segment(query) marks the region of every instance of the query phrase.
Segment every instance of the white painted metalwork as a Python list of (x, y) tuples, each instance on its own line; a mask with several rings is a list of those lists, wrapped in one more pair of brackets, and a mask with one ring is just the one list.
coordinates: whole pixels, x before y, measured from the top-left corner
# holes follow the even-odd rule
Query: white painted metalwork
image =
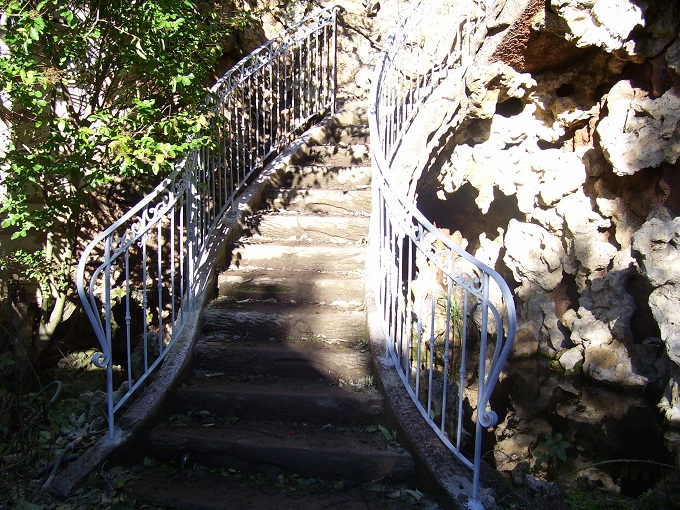
[[(215, 225), (253, 175), (277, 152), (284, 148), (312, 118), (328, 110), (335, 111), (336, 74), (337, 7), (315, 13), (257, 49), (225, 74), (211, 89), (208, 97), (214, 113), (209, 130), (214, 143), (209, 147), (186, 155), (171, 174), (152, 192), (89, 244), (81, 257), (77, 272), (77, 290), (103, 351), (93, 357), (93, 363), (107, 371), (109, 439), (116, 435), (115, 415), (160, 363), (180, 334), (196, 298), (195, 280), (205, 248)], [(122, 366), (122, 382), (114, 377), (114, 364)]]
[[(484, 27), (484, 10), (481, 4), (461, 2), (460, 11), (434, 12), (432, 3), (423, 1), (388, 40), (376, 67), (370, 101), (369, 119), (373, 164), (373, 213), (370, 241), (374, 265), (376, 305), (383, 324), (388, 359), (393, 363), (414, 403), (424, 418), (443, 442), (472, 472), (472, 494), (468, 502), (470, 508), (483, 508), (479, 491), (483, 427), (494, 426), (498, 416), (490, 409), (489, 399), (514, 342), (516, 319), (513, 297), (508, 286), (497, 272), (476, 259), (439, 232), (397, 188), (398, 176), (392, 165), (398, 155), (403, 164), (404, 156), (399, 154), (400, 145), (409, 135), (409, 127), (430, 94), (454, 68), (460, 77), (474, 58), (473, 43), (477, 27)], [(446, 27), (440, 40), (430, 41), (433, 24), (427, 18), (433, 15), (439, 17), (435, 25)], [(467, 433), (463, 424), (474, 419), (474, 434)]]

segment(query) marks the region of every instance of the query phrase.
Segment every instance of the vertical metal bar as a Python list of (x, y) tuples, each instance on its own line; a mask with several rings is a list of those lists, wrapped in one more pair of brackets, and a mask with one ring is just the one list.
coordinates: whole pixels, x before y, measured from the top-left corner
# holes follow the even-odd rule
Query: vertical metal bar
[(157, 296), (159, 338), (163, 336), (163, 279), (162, 252), (163, 248), (162, 231), (162, 216), (157, 219), (157, 275), (157, 286), (158, 298)]
[(414, 279), (413, 277), (414, 255), (413, 251), (414, 243), (410, 236), (406, 236), (408, 249), (406, 255), (406, 263), (408, 264), (406, 290), (406, 297), (407, 303), (406, 314), (406, 318), (408, 325), (406, 343), (406, 357), (407, 362), (404, 368), (409, 378), (412, 376), (412, 342), (414, 334), (413, 327), (413, 303), (414, 299), (413, 283)]
[(481, 439), (482, 431), (481, 415), (486, 412), (486, 402), (483, 401), (484, 388), (486, 384), (486, 375), (485, 373), (487, 338), (488, 306), (489, 286), (489, 277), (486, 272), (482, 272), (482, 293), (481, 306), (482, 320), (480, 337), (480, 351), (478, 381), (479, 387), (478, 397), (477, 416), (475, 431), (474, 465), (473, 474), (473, 490), (472, 499), (478, 502), (479, 496), (480, 473), (481, 467), (481, 453), (482, 443)]
[(195, 215), (194, 211), (195, 177), (195, 166), (192, 165), (191, 170), (186, 177), (187, 181), (185, 192), (186, 236), (186, 262), (187, 266), (186, 279), (186, 294), (188, 297), (187, 308), (191, 309), (193, 305), (193, 298), (194, 290), (193, 285), (194, 277), (195, 243)]
[(469, 294), (466, 289), (464, 292), (464, 300), (462, 320), (461, 358), (459, 372), (458, 410), (457, 438), (456, 444), (460, 449), (462, 437), (463, 398), (466, 374), (467, 358), (467, 321), (469, 310)]
[(323, 103), (324, 107), (330, 107), (332, 116), (334, 114), (333, 109), (332, 98), (333, 94), (332, 90), (331, 81), (333, 78), (333, 68), (331, 58), (331, 53), (333, 33), (333, 24), (324, 26), (323, 37), (323, 44), (321, 48), (321, 65), (323, 69), (321, 81), (321, 85), (323, 94)]
[(146, 229), (140, 241), (142, 244), (142, 311), (143, 337), (142, 335), (143, 347), (144, 371), (145, 373), (148, 366), (147, 361), (147, 352), (148, 316), (148, 305), (147, 282), (147, 234)]
[[(451, 354), (450, 350), (451, 336), (451, 311), (452, 289), (452, 281), (451, 277), (447, 276), (447, 289), (446, 312), (445, 340), (444, 351), (443, 395), (442, 398), (442, 413), (440, 429), (443, 433), (445, 431), (446, 423), (447, 401), (448, 395), (449, 367)], [(450, 251), (447, 255), (447, 266), (448, 274), (453, 274), (452, 259)]]
[(126, 335), (126, 359), (128, 371), (127, 377), (128, 387), (132, 387), (131, 372), (130, 368), (131, 366), (131, 320), (130, 297), (130, 266), (129, 247), (125, 251), (124, 263), (125, 279), (125, 313)]
[(244, 181), (250, 173), (254, 166), (254, 147), (253, 138), (254, 140), (253, 105), (253, 77), (252, 73), (248, 79), (246, 90), (248, 93), (246, 94), (247, 108), (246, 128), (247, 140), (246, 148), (248, 156), (248, 160), (243, 179)]
[(105, 305), (105, 346), (105, 350), (104, 354), (106, 362), (107, 394), (108, 435), (109, 439), (113, 439), (114, 435), (114, 416), (113, 393), (113, 372), (111, 325), (111, 266), (112, 262), (111, 257), (111, 236), (108, 236), (105, 241), (105, 252), (104, 256), (105, 272), (104, 281), (105, 291), (104, 299)]
[(335, 114), (336, 112), (337, 79), (337, 14), (338, 10), (333, 8), (333, 13), (332, 15), (333, 19), (332, 26), (333, 24), (332, 40), (333, 38), (332, 45), (333, 61), (332, 68), (332, 81), (331, 104), (331, 114)]
[(428, 417), (432, 417), (432, 392), (433, 374), (435, 350), (435, 340), (436, 342), (435, 330), (436, 298), (434, 281), (436, 281), (436, 274), (433, 278), (433, 283), (430, 290), (431, 291), (430, 332), (429, 360), (428, 367), (429, 371), (427, 401), (427, 413)]
[[(418, 266), (418, 271), (420, 275), (418, 306), (418, 319), (416, 365), (416, 390), (415, 394), (419, 396), (420, 386), (420, 377), (421, 365), (423, 333), (424, 328), (422, 320), (424, 311), (423, 310), (427, 288), (426, 285), (426, 281), (424, 269)], [(418, 239), (422, 239), (421, 234)]]
[(259, 68), (255, 73), (254, 77), (255, 81), (254, 95), (255, 109), (254, 129), (255, 157), (258, 167), (263, 155), (261, 151), (261, 141), (260, 132), (261, 128), (260, 123), (260, 117), (262, 113), (262, 109), (260, 104), (261, 76), (261, 72)]
[(400, 236), (395, 236), (395, 250), (394, 250), (396, 270), (395, 271), (396, 276), (395, 281), (395, 291), (393, 301), (396, 309), (394, 313), (395, 319), (395, 331), (396, 349), (399, 365), (401, 364), (404, 353), (403, 346), (403, 326), (404, 320), (402, 316), (403, 311), (401, 305), (403, 297), (402, 298), (403, 267), (402, 263), (403, 259), (403, 248), (401, 239), (404, 239)]
[[(185, 281), (187, 272), (185, 269), (185, 248), (188, 243), (186, 243), (185, 232), (185, 221), (186, 199), (184, 194), (180, 190), (181, 196), (178, 198), (181, 200), (180, 204), (180, 208), (178, 212), (179, 226), (178, 230), (179, 254), (179, 273), (180, 300), (179, 313), (181, 321), (183, 324), (186, 316), (185, 301)], [(185, 170), (182, 174), (182, 179), (187, 180), (187, 171)]]
[(175, 337), (174, 332), (176, 318), (176, 292), (175, 281), (177, 264), (176, 260), (175, 241), (176, 243), (175, 213), (177, 202), (177, 198), (173, 192), (172, 198), (173, 202), (173, 206), (169, 212), (170, 218), (170, 225), (169, 229), (171, 251), (170, 252), (170, 268), (171, 272), (170, 277), (170, 287), (171, 319), (171, 323), (173, 330), (172, 335), (169, 339), (174, 340)]

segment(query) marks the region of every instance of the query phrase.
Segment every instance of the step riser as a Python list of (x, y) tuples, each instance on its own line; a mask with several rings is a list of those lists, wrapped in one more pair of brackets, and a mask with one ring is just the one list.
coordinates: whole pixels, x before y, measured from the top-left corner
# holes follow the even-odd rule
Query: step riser
[(200, 343), (195, 352), (195, 366), (199, 369), (203, 369), (240, 376), (271, 376), (318, 380), (322, 379), (331, 384), (337, 384), (339, 380), (358, 382), (371, 380), (372, 372), (370, 359), (351, 349), (335, 347), (330, 350), (316, 347), (312, 344), (306, 347), (287, 344), (276, 346), (240, 345), (246, 342), (233, 341), (229, 342), (212, 341)]
[(321, 398), (304, 394), (290, 395), (246, 394), (208, 393), (187, 388), (180, 391), (177, 396), (177, 408), (181, 412), (187, 412), (192, 409), (207, 410), (215, 415), (240, 417), (247, 416), (248, 420), (265, 420), (325, 424), (330, 423), (338, 425), (366, 425), (375, 424), (383, 418), (384, 411), (382, 399), (378, 397), (372, 399), (338, 398)]
[[(327, 130), (325, 144), (344, 144), (349, 145), (364, 144), (366, 145), (370, 143), (370, 132), (364, 125), (330, 126)], [(362, 120), (360, 119), (351, 119), (354, 120)]]
[(367, 144), (360, 144), (356, 145), (343, 146), (333, 145), (319, 145), (310, 147), (307, 152), (309, 162), (313, 163), (322, 161), (326, 164), (331, 164), (337, 166), (355, 166), (370, 165), (370, 150)]
[(292, 246), (273, 244), (247, 244), (233, 250), (230, 263), (233, 268), (262, 268), (279, 270), (300, 271), (340, 272), (345, 271), (364, 271), (366, 258), (365, 248), (350, 246), (306, 246), (302, 245)]
[(166, 429), (163, 436), (156, 431), (152, 432), (152, 443), (157, 454), (162, 457), (172, 459), (179, 459), (186, 454), (190, 454), (193, 461), (213, 466), (233, 468), (244, 470), (267, 470), (273, 468), (306, 477), (314, 477), (331, 480), (343, 479), (359, 482), (367, 482), (385, 478), (395, 481), (405, 480), (414, 475), (414, 465), (410, 456), (390, 451), (367, 450), (363, 452), (359, 451), (326, 450), (316, 447), (306, 447), (302, 441), (295, 440), (296, 430), (280, 430), (280, 436), (290, 436), (289, 444), (274, 445), (270, 444), (264, 446), (253, 440), (253, 435), (244, 429), (242, 437), (231, 440), (220, 437), (218, 430), (213, 430), (216, 434), (211, 437), (196, 437)]
[(274, 299), (280, 302), (315, 303), (332, 303), (342, 306), (345, 302), (351, 306), (355, 306), (363, 302), (365, 298), (365, 283), (363, 279), (346, 276), (342, 279), (336, 278), (319, 278), (317, 273), (311, 273), (297, 278), (262, 275), (242, 274), (237, 270), (222, 273), (218, 277), (218, 295), (223, 296), (228, 296), (236, 300), (252, 299), (257, 300)]
[[(359, 483), (366, 483), (386, 479), (395, 482), (411, 480), (414, 476), (415, 468), (412, 464), (404, 465), (397, 459), (362, 455), (340, 455), (333, 457), (322, 456), (315, 452), (295, 452), (282, 448), (262, 451), (253, 446), (236, 444), (223, 454), (206, 454), (199, 452), (192, 453), (191, 458), (195, 461), (208, 466), (231, 468), (247, 472), (267, 472), (273, 469), (290, 473), (306, 478), (318, 478), (328, 480), (344, 480)], [(176, 456), (171, 454), (168, 459), (180, 459)]]
[(341, 166), (333, 166), (317, 164), (307, 164), (309, 165), (289, 167), (282, 176), (274, 180), (273, 184), (283, 188), (299, 188), (321, 189), (352, 190), (370, 186), (371, 180), (371, 167)]
[(269, 192), (268, 205), (271, 209), (278, 211), (289, 211), (307, 214), (332, 215), (355, 214), (371, 214), (371, 192), (358, 190), (354, 191), (343, 191), (314, 189), (300, 190), (285, 189)]
[(326, 341), (349, 342), (360, 342), (365, 340), (366, 322), (365, 312), (348, 311), (331, 313), (319, 313), (312, 315), (303, 310), (298, 311), (292, 310), (279, 313), (263, 313), (255, 311), (231, 310), (218, 310), (206, 309), (204, 315), (204, 332), (225, 332), (242, 337), (261, 340), (275, 339), (280, 340)]
[(350, 244), (365, 243), (368, 234), (369, 218), (365, 217), (316, 217), (297, 215), (266, 215), (252, 231), (256, 238), (263, 238), (275, 241), (289, 241), (312, 242), (343, 244)]

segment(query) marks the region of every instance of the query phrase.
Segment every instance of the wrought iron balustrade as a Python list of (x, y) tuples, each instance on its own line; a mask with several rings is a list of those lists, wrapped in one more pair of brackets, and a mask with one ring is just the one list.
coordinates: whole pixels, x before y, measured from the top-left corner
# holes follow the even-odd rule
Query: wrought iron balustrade
[[(314, 13), (257, 49), (225, 74), (210, 90), (208, 100), (214, 113), (209, 129), (214, 145), (184, 156), (175, 169), (158, 187), (90, 243), (82, 254), (76, 276), (78, 293), (103, 351), (92, 359), (96, 365), (107, 370), (108, 437), (113, 438), (116, 432), (115, 415), (159, 365), (181, 333), (189, 312), (196, 308), (197, 276), (211, 233), (224, 213), (231, 208), (237, 195), (273, 155), (285, 147), (313, 116), (335, 110), (336, 76), (337, 7)], [(122, 376), (115, 377), (114, 364), (122, 367)]]
[[(389, 39), (376, 66), (370, 100), (369, 118), (373, 165), (373, 212), (370, 241), (374, 266), (368, 273), (372, 275), (376, 306), (386, 340), (386, 353), (399, 375), (415, 406), (443, 442), (472, 472), (472, 493), (467, 505), (474, 509), (483, 508), (479, 491), (483, 428), (493, 426), (498, 419), (488, 403), (504, 364), (512, 349), (516, 327), (516, 317), (512, 292), (498, 273), (466, 252), (441, 233), (399, 189), (399, 173), (408, 157), (398, 154), (403, 142), (409, 137), (409, 128), (432, 92), (454, 68), (461, 77), (474, 58), (475, 31), (485, 23), (483, 4), (459, 2), (460, 7), (436, 13), (431, 3), (422, 1), (411, 16), (405, 19)], [(463, 426), (474, 417), (466, 415), (464, 404), (467, 399), (475, 415), (472, 434)], [(432, 26), (447, 27), (442, 40), (432, 40)], [(402, 165), (395, 169), (393, 165), (398, 156)]]

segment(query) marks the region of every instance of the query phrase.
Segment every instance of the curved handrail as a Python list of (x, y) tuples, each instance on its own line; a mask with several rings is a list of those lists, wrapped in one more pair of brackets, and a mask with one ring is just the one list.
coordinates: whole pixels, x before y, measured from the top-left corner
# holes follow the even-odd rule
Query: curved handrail
[[(414, 120), (425, 105), (430, 94), (456, 68), (463, 77), (477, 50), (471, 46), (478, 29), (484, 29), (484, 12), (476, 12), (468, 5), (451, 21), (440, 25), (458, 28), (447, 35), (444, 55), (426, 51), (418, 26), (431, 5), (422, 1), (389, 38), (377, 62), (370, 98), (369, 123), (373, 165), (373, 219), (370, 238), (376, 267), (369, 273), (375, 275), (374, 288), (378, 312), (381, 316), (387, 351), (416, 407), (440, 438), (462, 462), (473, 470), (473, 488), (468, 507), (483, 508), (479, 496), (482, 427), (494, 426), (498, 417), (489, 407), (489, 400), (505, 363), (512, 350), (517, 322), (512, 292), (500, 274), (468, 253), (439, 231), (399, 189), (393, 164)], [(477, 397), (474, 449), (470, 460), (464, 455), (463, 402), (468, 384), (467, 373), (474, 342), (478, 342)], [(486, 352), (490, 338), (496, 343), (491, 353)], [(447, 427), (447, 419), (456, 421), (456, 428)], [(453, 369), (458, 368), (459, 379), (454, 380)]]
[[(93, 362), (107, 371), (109, 438), (115, 435), (115, 414), (160, 363), (178, 337), (196, 303), (198, 271), (212, 232), (225, 212), (231, 208), (237, 195), (272, 156), (283, 148), (315, 116), (335, 109), (336, 77), (337, 6), (314, 13), (294, 25), (247, 56), (231, 69), (209, 90), (207, 102), (213, 113), (208, 129), (213, 145), (187, 154), (177, 163), (173, 172), (150, 193), (92, 241), (84, 250), (77, 267), (76, 282), (78, 294), (103, 351), (93, 356)], [(126, 374), (125, 386), (114, 392), (114, 342), (119, 342), (124, 353), (118, 361)]]

